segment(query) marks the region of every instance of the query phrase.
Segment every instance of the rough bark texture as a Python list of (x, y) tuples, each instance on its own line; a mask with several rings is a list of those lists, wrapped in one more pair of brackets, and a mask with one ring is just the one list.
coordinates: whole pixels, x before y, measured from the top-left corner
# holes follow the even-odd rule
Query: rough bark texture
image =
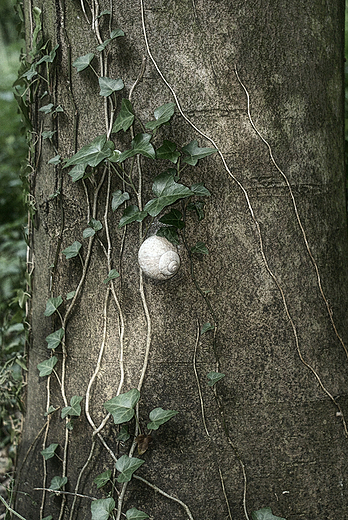
[[(198, 285), (209, 292), (210, 309), (192, 281), (189, 255), (182, 242), (179, 247), (182, 265), (178, 275), (163, 284), (144, 279), (144, 289), (151, 320), (151, 348), (139, 406), (141, 426), (146, 425), (149, 412), (156, 407), (180, 411), (178, 415), (159, 429), (148, 451), (142, 457), (146, 462), (136, 473), (188, 506), (195, 520), (246, 519), (243, 502), (245, 484), (247, 513), (269, 506), (275, 515), (288, 519), (343, 519), (348, 509), (346, 481), (348, 442), (335, 398), (348, 420), (347, 391), (348, 359), (331, 323), (284, 177), (272, 162), (268, 148), (249, 123), (246, 95), (235, 73), (235, 66), (250, 95), (252, 120), (272, 148), (273, 157), (291, 185), (298, 212), (339, 334), (346, 340), (347, 246), (343, 153), (343, 0), (290, 1), (145, 0), (145, 20), (150, 47), (161, 71), (178, 96), (184, 113), (218, 145), (234, 177), (228, 174), (218, 154), (202, 160), (196, 168), (187, 168), (181, 181), (188, 186), (201, 181), (211, 191), (202, 223), (189, 214), (186, 229), (186, 243), (205, 242), (210, 255), (193, 257), (193, 272)], [(82, 273), (80, 258), (67, 260), (61, 251), (76, 240), (83, 242), (82, 257), (87, 258), (89, 241), (81, 238), (88, 221), (85, 191), (81, 182), (73, 183), (65, 168), (46, 164), (56, 153), (48, 140), (38, 140), (32, 184), (37, 210), (31, 240), (34, 262), (26, 420), (21, 447), (17, 509), (28, 520), (38, 520), (43, 493), (32, 488), (49, 487), (53, 475), (63, 475), (62, 462), (56, 457), (48, 460), (44, 482), (42, 446), (58, 442), (58, 456), (64, 457), (65, 423), (55, 411), (45, 432), (48, 388), (52, 406), (65, 406), (56, 379), (39, 378), (37, 364), (50, 356), (45, 337), (61, 326), (58, 317), (43, 317), (48, 298), (63, 295), (62, 316), (69, 305), (65, 295), (76, 288)], [(75, 150), (74, 121), (78, 122), (77, 150), (105, 131), (104, 104), (96, 78), (90, 69), (78, 74), (68, 62), (95, 50), (98, 43), (79, 2), (46, 0), (41, 4), (44, 38), (60, 45), (51, 101), (65, 110), (54, 118), (36, 111), (48, 101), (38, 99), (33, 115), (35, 131), (56, 129), (55, 145), (62, 158), (70, 157)], [(65, 391), (68, 403), (73, 395), (85, 396), (103, 340), (107, 264), (100, 242), (94, 238), (86, 279), (68, 320), (66, 330), (67, 357)], [(117, 228), (122, 211), (108, 212), (113, 265), (122, 275), (114, 282), (125, 321), (124, 354), (125, 381), (121, 392), (137, 387), (146, 349), (147, 323), (140, 294), (138, 265), (139, 224), (129, 225), (126, 234)], [(122, 78), (126, 89), (116, 98), (127, 97), (140, 71), (146, 51), (142, 29), (140, 0), (121, 0), (113, 6), (112, 29), (122, 28), (126, 35), (110, 44), (107, 77)], [(119, 384), (120, 316), (111, 296), (107, 310), (105, 350), (98, 376), (91, 389), (90, 413), (97, 426), (106, 414), (102, 404), (115, 395)], [(189, 515), (179, 503), (167, 498), (135, 478), (129, 483), (122, 512), (134, 506), (154, 518), (186, 519)], [(65, 490), (73, 494), (80, 471), (90, 454), (93, 431), (83, 411), (69, 434)], [(153, 118), (153, 109), (174, 99), (148, 57), (144, 76), (132, 95), (135, 110), (145, 122)], [(92, 479), (115, 464), (99, 441), (77, 491), (96, 498), (102, 497)], [(160, 134), (183, 145), (196, 138), (201, 146), (210, 146), (182, 118), (177, 110), (171, 125)], [(216, 351), (212, 330), (201, 336), (196, 353), (196, 369), (199, 376), (209, 437), (203, 427), (201, 406), (193, 362), (198, 326), (216, 321)], [(155, 166), (141, 158), (143, 174), (143, 203), (152, 198), (152, 178), (170, 165)], [(110, 420), (101, 434), (117, 456), (129, 452), (130, 443), (117, 445), (118, 428)], [(59, 517), (62, 497), (47, 495), (42, 516)], [(72, 518), (91, 518), (89, 499), (79, 497)], [(217, 368), (226, 375), (216, 386), (219, 407), (205, 375)], [(103, 222), (107, 184), (106, 179), (98, 196), (96, 217)], [(131, 141), (121, 133), (111, 136), (120, 150), (128, 149)], [(246, 191), (261, 233), (268, 270), (261, 252), (260, 237), (241, 185)], [(109, 36), (109, 16), (99, 18), (102, 40)], [(284, 294), (294, 327), (290, 322), (281, 293), (269, 271), (273, 272)], [(72, 496), (67, 495), (63, 518), (70, 518)], [(116, 176), (112, 177), (111, 192), (124, 187)], [(27, 1), (27, 33), (30, 46), (30, 15)], [(99, 12), (110, 8), (109, 2), (100, 1)], [(57, 371), (60, 375), (62, 356), (58, 347)], [(98, 234), (103, 244), (107, 244), (105, 228)], [(231, 513), (230, 518), (222, 487), (221, 474)], [(93, 186), (87, 181), (89, 196), (93, 201)], [(49, 198), (59, 188), (60, 197)], [(92, 12), (85, 2), (88, 19)], [(92, 64), (99, 71), (97, 57)]]

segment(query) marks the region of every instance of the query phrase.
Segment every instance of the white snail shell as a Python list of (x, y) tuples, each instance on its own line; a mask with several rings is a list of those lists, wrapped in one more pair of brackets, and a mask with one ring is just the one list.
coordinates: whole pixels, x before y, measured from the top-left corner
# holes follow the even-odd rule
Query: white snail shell
[(144, 274), (153, 279), (160, 280), (165, 280), (171, 278), (178, 270), (180, 266), (180, 258), (174, 245), (169, 242), (166, 238), (154, 235), (145, 240), (139, 249), (138, 260), (140, 266)]

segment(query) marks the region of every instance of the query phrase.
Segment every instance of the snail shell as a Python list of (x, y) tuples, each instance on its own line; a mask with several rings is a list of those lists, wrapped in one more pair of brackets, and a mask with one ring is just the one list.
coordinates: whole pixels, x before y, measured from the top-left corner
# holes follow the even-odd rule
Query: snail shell
[(139, 249), (138, 260), (140, 266), (144, 274), (153, 279), (160, 280), (166, 280), (173, 276), (178, 270), (180, 266), (180, 258), (174, 245), (169, 242), (166, 238), (154, 235), (145, 240)]

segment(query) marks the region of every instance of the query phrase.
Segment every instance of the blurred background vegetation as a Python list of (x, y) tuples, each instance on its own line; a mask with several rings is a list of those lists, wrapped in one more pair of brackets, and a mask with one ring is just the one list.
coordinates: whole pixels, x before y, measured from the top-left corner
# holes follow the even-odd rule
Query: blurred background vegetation
[(23, 357), (25, 338), (24, 324), (25, 316), (25, 264), (26, 252), (25, 231), (27, 214), (24, 204), (24, 197), (20, 172), (27, 154), (26, 135), (12, 90), (12, 85), (17, 77), (19, 65), (19, 58), (23, 42), (19, 33), (20, 21), (15, 9), (15, 0), (0, 0), (0, 485), (4, 485), (8, 477), (7, 472), (11, 470), (15, 456), (17, 440), (21, 424), (22, 367), (25, 366)]

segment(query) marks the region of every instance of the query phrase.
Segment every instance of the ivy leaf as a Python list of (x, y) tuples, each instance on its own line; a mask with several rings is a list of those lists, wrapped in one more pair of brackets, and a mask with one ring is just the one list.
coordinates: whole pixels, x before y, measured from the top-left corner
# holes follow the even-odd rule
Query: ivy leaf
[(81, 242), (75, 241), (72, 245), (63, 250), (62, 252), (66, 257), (66, 259), (70, 259), (76, 257), (79, 253), (80, 250), (82, 246)]
[(58, 347), (61, 342), (61, 341), (64, 336), (64, 328), (60, 328), (49, 335), (45, 338), (48, 344), (47, 347), (49, 349), (54, 349)]
[(191, 196), (192, 194), (191, 190), (187, 187), (181, 184), (175, 182), (173, 174), (167, 171), (165, 171), (156, 177), (152, 186), (152, 190), (158, 198), (150, 200), (145, 206), (143, 210), (148, 212), (152, 216), (156, 216), (167, 206), (172, 204), (178, 200), (184, 198)]
[(158, 108), (154, 111), (155, 121), (151, 121), (146, 124), (145, 127), (151, 130), (154, 130), (166, 123), (170, 120), (174, 113), (175, 108), (175, 104), (173, 103), (166, 103)]
[(130, 435), (128, 431), (128, 426), (126, 425), (122, 425), (120, 429), (120, 431), (116, 438), (117, 442), (118, 441), (126, 442), (130, 437)]
[(112, 512), (115, 508), (115, 503), (114, 498), (110, 497), (108, 498), (100, 499), (92, 501), (91, 506), (92, 520), (107, 520)]
[(114, 145), (111, 141), (107, 141), (106, 135), (105, 134), (95, 138), (92, 142), (84, 146), (74, 155), (66, 161), (64, 168), (73, 165), (77, 165), (81, 164), (88, 165), (94, 168), (104, 160), (112, 155), (114, 147)]
[(67, 294), (66, 299), (69, 300), (73, 299), (74, 295), (75, 297), (76, 291), (75, 289), (74, 291), (72, 291), (68, 293)]
[(57, 449), (58, 445), (59, 444), (52, 443), (52, 444), (40, 452), (42, 456), (43, 456), (45, 460), (49, 460), (49, 459), (54, 457), (55, 455), (55, 450)]
[(182, 229), (185, 227), (185, 223), (182, 219), (182, 213), (176, 209), (172, 209), (172, 210), (159, 219), (160, 222), (168, 225), (173, 226), (178, 229)]
[(82, 401), (83, 397), (77, 396), (73, 396), (70, 401), (70, 406), (64, 407), (61, 412), (61, 418), (63, 419), (69, 415), (70, 416), (80, 416), (81, 414), (81, 409), (80, 402)]
[(63, 487), (68, 481), (68, 479), (69, 478), (65, 477), (56, 476), (52, 478), (51, 483), (49, 489), (57, 491)]
[(195, 211), (197, 215), (199, 221), (203, 220), (205, 217), (204, 208), (205, 202), (201, 201), (196, 201), (192, 203), (190, 203), (188, 204), (187, 209), (191, 211)]
[(252, 520), (287, 520), (283, 518), (273, 515), (272, 512), (271, 508), (264, 508), (257, 511), (252, 512)]
[(207, 377), (209, 381), (208, 384), (208, 386), (213, 386), (220, 380), (225, 377), (225, 374), (216, 372), (211, 372), (207, 374)]
[(135, 221), (141, 222), (147, 215), (147, 211), (139, 211), (138, 207), (135, 205), (129, 205), (124, 211), (119, 223), (119, 228), (120, 228), (131, 223)]
[[(120, 29), (116, 29), (110, 33), (110, 38), (104, 41), (102, 44), (98, 45), (97, 50), (101, 52), (102, 51), (103, 51), (108, 44), (114, 39), (121, 36), (124, 36), (124, 32)], [(103, 14), (111, 14), (110, 11), (103, 11), (100, 16)]]
[(115, 424), (120, 424), (128, 421), (133, 418), (134, 414), (134, 407), (138, 401), (140, 397), (140, 392), (136, 389), (132, 389), (124, 394), (121, 394), (107, 401), (104, 406), (108, 412), (112, 414)]
[(211, 194), (207, 188), (206, 189), (202, 183), (198, 183), (191, 186), (191, 191), (193, 191), (195, 195), (200, 196), (211, 196)]
[(51, 112), (54, 105), (55, 104), (51, 103), (50, 104), (43, 106), (38, 110), (41, 112), (45, 112), (43, 113), (47, 114)]
[(52, 373), (53, 369), (56, 364), (58, 360), (57, 357), (53, 356), (52, 357), (38, 364), (37, 367), (39, 371), (39, 377), (44, 377), (49, 375)]
[(88, 224), (89, 227), (84, 230), (83, 233), (83, 238), (88, 238), (95, 235), (96, 232), (102, 229), (103, 226), (102, 225), (100, 221), (93, 218), (92, 218)]
[(41, 520), (53, 520), (53, 519), (52, 515), (49, 515), (45, 517)]
[(110, 479), (112, 472), (111, 470), (108, 470), (100, 474), (95, 478), (93, 482), (96, 484), (98, 489), (102, 488)]
[(55, 408), (55, 407), (51, 405), (45, 413), (44, 416), (47, 416), (53, 413), (59, 409), (60, 408)]
[(156, 151), (156, 155), (157, 159), (161, 159), (168, 160), (176, 164), (178, 159), (181, 156), (180, 152), (176, 151), (176, 147), (178, 146), (174, 143), (170, 141), (166, 140), (164, 140), (162, 146), (157, 149)]
[(52, 131), (43, 131), (41, 134), (42, 139), (51, 139), (56, 132), (56, 130)]
[(120, 275), (117, 271), (116, 269), (111, 269), (106, 279), (103, 280), (103, 283), (107, 284), (110, 280), (118, 278)]
[(177, 230), (177, 228), (173, 226), (169, 226), (167, 227), (162, 227), (158, 230), (156, 234), (157, 236), (164, 237), (169, 241), (175, 245), (179, 245), (179, 240)]
[(87, 54), (79, 57), (74, 61), (72, 65), (76, 68), (77, 72), (81, 72), (82, 71), (88, 67), (92, 61), (95, 55), (93, 53), (89, 53)]
[(129, 520), (144, 520), (149, 517), (147, 514), (135, 508), (132, 508), (126, 511), (126, 519)]
[(210, 147), (203, 148), (199, 148), (196, 140), (194, 140), (186, 146), (181, 150), (189, 157), (184, 157), (183, 161), (188, 164), (194, 166), (197, 164), (198, 160), (214, 153), (217, 151), (215, 148), (208, 148)]
[(127, 192), (123, 192), (120, 190), (118, 190), (112, 194), (112, 211), (114, 211), (118, 209), (125, 201), (129, 200), (130, 197), (128, 193)]
[(58, 308), (61, 304), (62, 304), (63, 300), (61, 296), (56, 297), (58, 298), (51, 298), (47, 301), (46, 306), (45, 313), (44, 311), (44, 316), (48, 317), (52, 315)]
[(127, 99), (123, 98), (121, 102), (121, 108), (119, 114), (114, 123), (112, 130), (113, 133), (116, 133), (122, 129), (125, 133), (129, 129), (132, 124), (134, 120), (134, 113), (133, 108), (131, 102)]
[(191, 248), (191, 252), (193, 253), (202, 254), (209, 254), (209, 252), (207, 248), (203, 242), (197, 242), (196, 245)]
[(60, 160), (61, 156), (59, 155), (57, 155), (55, 156), (48, 161), (48, 164), (51, 164), (56, 165), (60, 163)]
[(116, 469), (121, 473), (117, 478), (118, 483), (128, 482), (131, 480), (133, 473), (146, 461), (134, 457), (130, 457), (127, 455), (122, 455), (117, 461), (115, 465)]
[(153, 135), (145, 133), (146, 134), (137, 134), (132, 141), (130, 150), (127, 150), (119, 155), (117, 162), (122, 162), (128, 158), (132, 157), (138, 154), (140, 154), (151, 159), (155, 159), (156, 155), (153, 146), (149, 143)]
[(46, 55), (41, 58), (37, 63), (37, 65), (38, 65), (44, 62), (49, 63), (53, 63), (56, 57), (56, 51), (59, 47), (59, 44), (57, 44), (52, 50), (49, 55)]
[(124, 84), (122, 80), (122, 79), (119, 78), (115, 80), (115, 79), (110, 78), (106, 77), (99, 77), (98, 79), (100, 88), (100, 92), (99, 94), (104, 97), (108, 97), (109, 96), (114, 92), (118, 91), (124, 88)]
[(206, 332), (212, 330), (214, 330), (214, 326), (212, 325), (208, 322), (206, 323), (202, 326), (200, 334), (202, 335)]
[(68, 174), (71, 176), (73, 182), (76, 182), (84, 177), (86, 168), (87, 167), (87, 163), (80, 163), (82, 164), (78, 164), (72, 168)]
[(156, 408), (150, 412), (149, 417), (149, 418), (151, 422), (147, 424), (147, 428), (150, 430), (157, 430), (159, 427), (161, 425), (168, 421), (177, 414), (179, 413), (179, 412), (172, 410), (164, 410), (161, 408)]

